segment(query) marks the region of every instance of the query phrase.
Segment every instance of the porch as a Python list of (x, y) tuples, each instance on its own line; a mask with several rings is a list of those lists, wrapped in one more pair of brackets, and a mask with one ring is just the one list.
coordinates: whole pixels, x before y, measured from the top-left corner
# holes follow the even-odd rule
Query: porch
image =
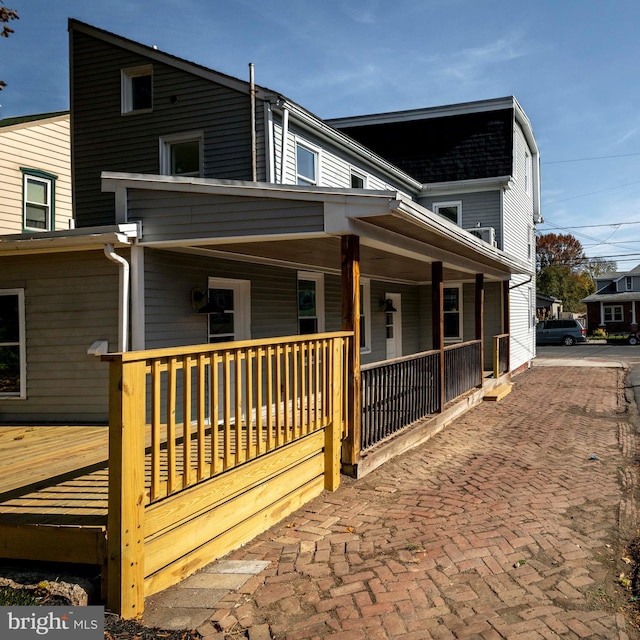
[(355, 378), (345, 365), (352, 350), (352, 333), (339, 333), (104, 355), (110, 363), (110, 427), (0, 427), (0, 463), (4, 471), (0, 483), (0, 556), (5, 558), (97, 565), (102, 577), (103, 595), (111, 609), (131, 618), (142, 611), (145, 597), (163, 589), (252, 538), (324, 490), (335, 490), (340, 484), (340, 457), (357, 458), (361, 471), (371, 464), (373, 449), (389, 458), (405, 431), (415, 441), (416, 433), (428, 434), (471, 406), (507, 372), (508, 335), (495, 337), (496, 370), (490, 381), (484, 381), (481, 360), (482, 340), (444, 349), (444, 354), (434, 351), (368, 367), (363, 373), (362, 430), (358, 436), (347, 418), (358, 404), (348, 391)]

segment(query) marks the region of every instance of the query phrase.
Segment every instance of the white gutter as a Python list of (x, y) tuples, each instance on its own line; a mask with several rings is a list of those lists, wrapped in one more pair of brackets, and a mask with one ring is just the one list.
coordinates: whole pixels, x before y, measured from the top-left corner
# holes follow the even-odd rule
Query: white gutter
[(119, 315), (118, 338), (118, 352), (126, 352), (128, 349), (129, 299), (129, 274), (130, 270), (129, 263), (121, 256), (116, 254), (112, 244), (104, 244), (104, 252), (107, 258), (118, 264), (120, 268), (119, 277)]

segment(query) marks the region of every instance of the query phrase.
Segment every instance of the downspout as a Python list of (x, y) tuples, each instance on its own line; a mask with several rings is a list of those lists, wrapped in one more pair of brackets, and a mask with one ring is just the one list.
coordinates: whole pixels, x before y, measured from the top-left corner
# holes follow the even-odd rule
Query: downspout
[(113, 244), (105, 244), (104, 248), (104, 252), (107, 258), (119, 265), (119, 315), (118, 338), (118, 352), (126, 352), (128, 348), (129, 300), (129, 275), (130, 269), (129, 264), (126, 259), (115, 253)]
[(289, 123), (289, 111), (287, 107), (283, 107), (283, 112), (282, 131), (281, 150), (280, 175), (280, 184), (284, 184), (285, 168), (286, 155), (287, 147), (288, 129)]

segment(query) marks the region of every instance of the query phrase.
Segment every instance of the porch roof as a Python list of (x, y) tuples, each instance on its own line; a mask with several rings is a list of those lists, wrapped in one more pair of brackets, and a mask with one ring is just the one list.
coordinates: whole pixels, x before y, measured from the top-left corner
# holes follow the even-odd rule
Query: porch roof
[(601, 293), (603, 294), (595, 293), (590, 295), (582, 299), (582, 302), (587, 303), (599, 302), (610, 303), (620, 303), (625, 302), (640, 301), (640, 291), (628, 291), (630, 292), (610, 293)]
[[(443, 261), (447, 280), (468, 278), (473, 273), (481, 272), (493, 279), (506, 279), (512, 274), (533, 275), (532, 265), (489, 245), (458, 226), (393, 190), (372, 190), (274, 184), (165, 176), (103, 172), (103, 190), (116, 193), (116, 218), (123, 222), (134, 216), (142, 222), (140, 245), (210, 255), (217, 255), (244, 261), (259, 261), (340, 272), (339, 238), (353, 233), (361, 238), (361, 275), (410, 282), (425, 282), (431, 279), (430, 263)], [(297, 207), (295, 216), (274, 222), (274, 212), (278, 212), (280, 204), (285, 208)], [(172, 201), (171, 216), (161, 209), (167, 201)], [(239, 206), (229, 207), (230, 198)], [(242, 210), (245, 202), (251, 215)], [(268, 203), (268, 208), (255, 203)]]

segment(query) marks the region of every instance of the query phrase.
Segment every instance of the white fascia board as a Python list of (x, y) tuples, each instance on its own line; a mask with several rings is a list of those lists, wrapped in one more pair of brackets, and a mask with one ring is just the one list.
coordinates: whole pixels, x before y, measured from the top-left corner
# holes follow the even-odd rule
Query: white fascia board
[(100, 249), (106, 244), (112, 244), (118, 247), (125, 247), (131, 245), (134, 238), (137, 238), (138, 225), (122, 225), (114, 227), (104, 227), (84, 228), (52, 232), (22, 234), (0, 237), (0, 255), (18, 255), (42, 253)]
[(504, 176), (454, 181), (427, 183), (423, 184), (419, 196), (438, 195), (444, 195), (465, 192), (474, 192), (489, 191), (497, 189), (511, 189), (513, 186), (513, 176)]

